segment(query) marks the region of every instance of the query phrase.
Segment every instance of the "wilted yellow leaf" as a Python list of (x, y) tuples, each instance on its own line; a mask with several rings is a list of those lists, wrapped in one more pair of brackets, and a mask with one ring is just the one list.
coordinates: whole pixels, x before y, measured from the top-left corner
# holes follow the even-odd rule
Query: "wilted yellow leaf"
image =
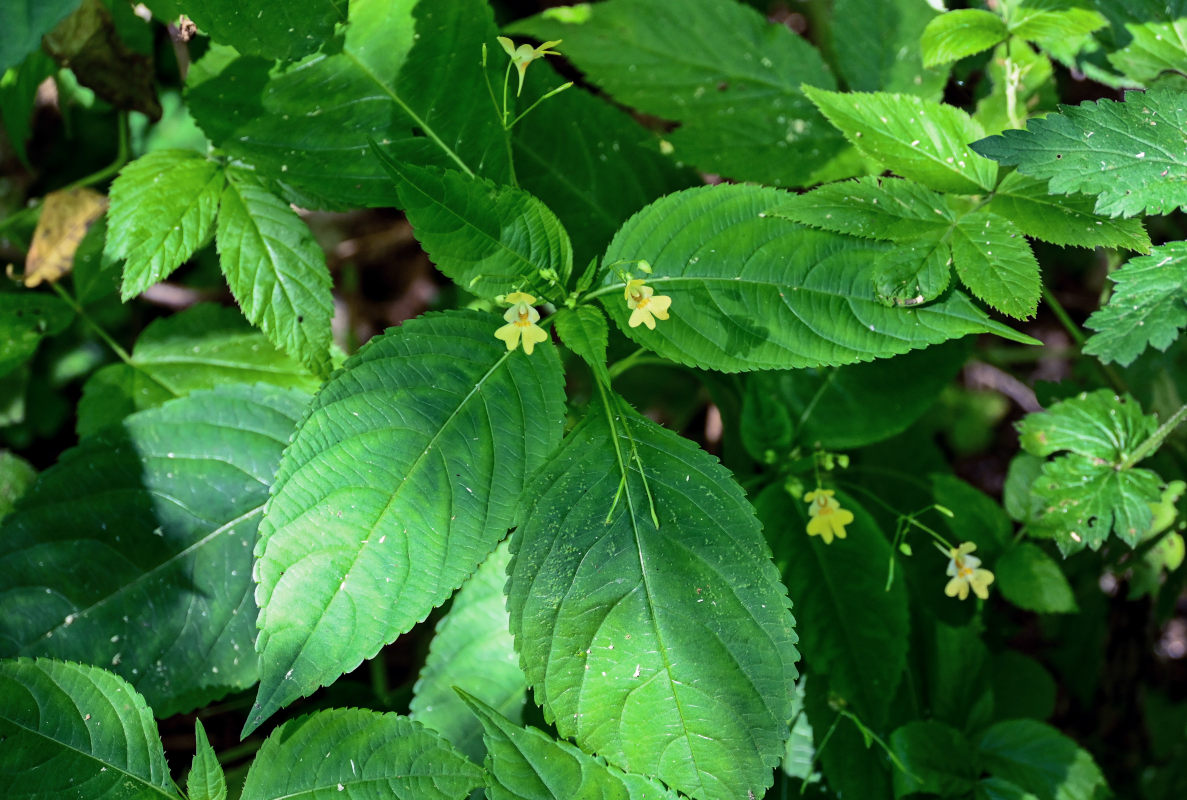
[(85, 187), (68, 191), (52, 192), (46, 196), (26, 261), (25, 282), (26, 287), (34, 287), (47, 280), (52, 283), (70, 271), (76, 251), (91, 224), (103, 214), (107, 207), (107, 197)]

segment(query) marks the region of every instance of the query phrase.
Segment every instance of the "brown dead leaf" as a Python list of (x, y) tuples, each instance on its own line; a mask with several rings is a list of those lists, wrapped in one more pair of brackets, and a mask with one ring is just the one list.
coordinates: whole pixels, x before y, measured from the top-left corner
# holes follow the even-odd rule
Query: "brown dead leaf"
[(52, 192), (46, 196), (27, 258), (24, 280), (26, 287), (34, 287), (45, 281), (54, 282), (70, 271), (76, 251), (90, 226), (106, 211), (108, 201), (104, 195), (86, 188), (77, 188), (72, 190)]

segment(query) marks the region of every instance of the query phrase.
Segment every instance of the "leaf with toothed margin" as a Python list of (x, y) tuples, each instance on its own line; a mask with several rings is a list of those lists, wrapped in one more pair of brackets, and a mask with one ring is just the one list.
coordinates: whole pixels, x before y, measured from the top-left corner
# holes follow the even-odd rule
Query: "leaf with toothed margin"
[(520, 349), (510, 352), (493, 334), (502, 322), (497, 315), (463, 311), (427, 315), (370, 340), (321, 390), (285, 452), (261, 527), (256, 566), (261, 684), (245, 728), (249, 733), (280, 708), (347, 672), (420, 621), (456, 589), (516, 522), (519, 497), (526, 479), (555, 448), (561, 437), (563, 414), (563, 372), (554, 347), (545, 342), (530, 357)]

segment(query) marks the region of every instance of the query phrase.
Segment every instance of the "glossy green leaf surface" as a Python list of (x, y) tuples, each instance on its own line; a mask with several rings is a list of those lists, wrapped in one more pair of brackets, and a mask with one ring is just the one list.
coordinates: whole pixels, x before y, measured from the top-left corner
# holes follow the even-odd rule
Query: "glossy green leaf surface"
[(96, 667), (50, 660), (21, 658), (14, 660), (0, 660), (0, 742), (0, 793), (12, 800), (32, 800), (49, 797), (85, 797), (109, 800), (140, 800), (150, 798), (181, 798), (173, 784), (153, 714), (140, 694), (121, 678)]
[(1181, 72), (1187, 69), (1187, 18), (1172, 22), (1153, 22), (1126, 25), (1126, 29), (1133, 38), (1126, 47), (1107, 56), (1111, 64), (1130, 78), (1147, 84), (1165, 72)]
[(1057, 562), (1036, 545), (1024, 542), (1007, 551), (994, 565), (997, 586), (1005, 598), (1018, 607), (1041, 613), (1071, 613), (1078, 610), (1072, 588)]
[(954, 223), (955, 215), (948, 207), (942, 195), (916, 182), (893, 178), (864, 177), (856, 180), (831, 183), (804, 194), (786, 196), (783, 203), (771, 210), (770, 214), (817, 228), (858, 237), (889, 241), (905, 241), (926, 236), (941, 237)]
[(995, 724), (983, 733), (977, 746), (982, 765), (995, 777), (1009, 781), (1033, 793), (1042, 800), (1092, 800), (1105, 785), (1104, 777), (1090, 754), (1077, 746), (1075, 742), (1046, 724), (1031, 720), (1014, 720)]
[(1039, 265), (1022, 232), (1008, 219), (980, 209), (961, 217), (953, 230), (951, 245), (955, 270), (961, 281), (975, 296), (1007, 315), (1020, 319), (1034, 316), (1042, 289)]
[(5, 32), (0, 38), (0, 75), (9, 68), (19, 65), (26, 57), (40, 47), (42, 37), (64, 18), (79, 6), (81, 0), (11, 0), (0, 4), (0, 29)]
[(234, 46), (241, 53), (275, 59), (291, 60), (311, 53), (332, 36), (335, 23), (344, 21), (347, 4), (338, 0), (265, 0), (248, 4), (233, 0), (186, 0), (182, 8), (198, 26), (216, 41)]
[(836, 68), (842, 80), (850, 90), (904, 92), (938, 100), (947, 77), (947, 70), (925, 68), (920, 45), (921, 36), (937, 12), (926, 0), (835, 0), (833, 7), (834, 27), (829, 31), (834, 35), (830, 46), (836, 55)]
[(420, 317), (369, 341), (319, 393), (284, 455), (262, 527), (256, 565), (261, 686), (246, 728), (252, 730), (279, 708), (348, 672), (422, 619), (460, 585), (517, 521), (516, 508), (525, 480), (547, 458), (561, 439), (563, 374), (554, 348), (544, 343), (529, 357), (520, 349), (510, 352), (493, 334), (502, 322), (495, 314), (450, 312)]
[(210, 743), (204, 728), (200, 720), (195, 720), (195, 753), (186, 782), (186, 792), (189, 800), (226, 800), (227, 794), (226, 778), (217, 756)]
[(991, 320), (964, 295), (956, 291), (927, 306), (891, 308), (876, 297), (873, 280), (874, 261), (885, 246), (803, 227), (768, 213), (786, 202), (787, 194), (774, 189), (733, 185), (688, 190), (663, 198), (637, 214), (619, 231), (604, 257), (604, 264), (647, 259), (654, 269), (646, 281), (658, 294), (672, 297), (670, 319), (658, 323), (655, 330), (628, 327), (629, 312), (617, 276), (608, 273), (599, 297), (613, 321), (636, 342), (678, 363), (726, 371), (835, 365), (886, 357), (972, 333), (993, 332), (1018, 341), (1032, 341)]
[(1059, 8), (1057, 4), (1047, 3), (1048, 8), (1043, 8), (1043, 2), (1031, 4), (1035, 7), (1022, 6), (1012, 11), (1009, 28), (1011, 34), (1022, 39), (1044, 43), (1055, 43), (1060, 40), (1077, 38), (1093, 32), (1108, 24), (1106, 19), (1096, 11), (1084, 8)]
[(941, 722), (929, 720), (911, 722), (896, 729), (890, 737), (890, 746), (905, 768), (906, 772), (897, 770), (894, 774), (894, 797), (899, 798), (918, 792), (948, 797), (964, 797), (972, 790), (977, 774), (976, 763), (971, 745), (961, 732)]
[(1115, 286), (1107, 304), (1093, 313), (1084, 324), (1095, 332), (1085, 344), (1084, 352), (1098, 357), (1104, 362), (1118, 362), (1127, 366), (1149, 347), (1164, 351), (1176, 341), (1182, 328), (1187, 325), (1187, 242), (1179, 241), (1155, 247), (1149, 255), (1133, 259), (1109, 275)]
[(937, 16), (928, 24), (922, 35), (921, 44), (925, 65), (932, 66), (955, 61), (991, 48), (1004, 40), (1009, 34), (1006, 24), (1000, 16), (982, 9), (971, 8), (954, 10)]
[(609, 328), (605, 315), (597, 307), (590, 305), (581, 305), (573, 309), (563, 309), (557, 312), (555, 326), (563, 344), (579, 356), (597, 373), (606, 376), (606, 365)]
[(86, 439), (41, 475), (0, 529), (0, 591), (7, 611), (0, 619), (0, 651), (5, 655), (44, 655), (102, 665), (128, 680), (165, 717), (251, 685), (257, 678), (253, 652), (252, 545), (279, 456), (309, 396), (299, 391), (265, 386), (230, 385), (185, 397), (129, 417), (123, 425)]
[(783, 754), (798, 656), (789, 604), (752, 509), (728, 473), (698, 446), (643, 419), (612, 395), (612, 410), (598, 402), (534, 481), (531, 502), (514, 537), (508, 591), (512, 630), (533, 694), (562, 735), (624, 770), (654, 777), (695, 798), (731, 798), (762, 793), (771, 783), (771, 769)]
[(6, 375), (32, 357), (42, 339), (62, 332), (69, 326), (75, 314), (66, 303), (57, 297), (45, 292), (19, 291), (0, 293), (0, 339), (6, 343), (0, 357), (0, 376)]
[(385, 797), (431, 800), (462, 800), (483, 783), (482, 771), (463, 757), (435, 732), (396, 714), (357, 709), (331, 709), (286, 722), (270, 735), (256, 754), (242, 791), (241, 800), (274, 800), (281, 797), (301, 800), (332, 796), (350, 800)]

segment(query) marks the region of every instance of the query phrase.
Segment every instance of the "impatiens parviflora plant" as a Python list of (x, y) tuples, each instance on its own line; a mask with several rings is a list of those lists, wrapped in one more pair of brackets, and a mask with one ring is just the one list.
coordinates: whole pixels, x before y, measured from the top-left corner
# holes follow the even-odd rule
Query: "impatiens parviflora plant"
[[(40, 46), (98, 24), (115, 64), (185, 25), (165, 0), (144, 3), (152, 23), (109, 4), (20, 0), (0, 13), (0, 114), (17, 156), (42, 172), (10, 184), (89, 191), (86, 215), (21, 196), (0, 234), (56, 259), (0, 293), (0, 432), (15, 453), (0, 452), (0, 795), (55, 796), (72, 791), (197, 798), (388, 794), (434, 798), (696, 797), (1086, 797), (1140, 792), (1124, 763), (1147, 763), (1140, 791), (1176, 785), (1175, 703), (1144, 721), (1160, 753), (1096, 758), (1079, 743), (1109, 671), (1106, 575), (1153, 599), (1142, 631), (1167, 621), (1184, 582), (1180, 515), (1185, 382), (1184, 195), (1187, 5), (1011, 1), (942, 13), (925, 0), (803, 2), (807, 37), (735, 0), (614, 0), (552, 9), (498, 28), (486, 0), (263, 1), (252, 19), (215, 3), (194, 4), (193, 64), (150, 72), (168, 118), (128, 125), (133, 101), (94, 71), (55, 62)], [(345, 309), (393, 305), (362, 296), (348, 246), (325, 253), (335, 225), (378, 208), (399, 208), (438, 273), (434, 307), (355, 346)], [(57, 153), (108, 122), (118, 160), (84, 177), (55, 173), (30, 138), (37, 87), (52, 75), (67, 119)], [(165, 757), (157, 721), (197, 710), (196, 754)], [(1058, 90), (1079, 75), (1138, 90), (1060, 107)], [(1009, 472), (978, 479), (1002, 501), (956, 476), (1009, 461)], [(417, 674), (391, 687), (385, 659), (395, 652)], [(1026, 612), (1042, 646), (1010, 646)], [(245, 752), (252, 761), (237, 781), (219, 761)], [(943, 102), (950, 74), (977, 102)], [(1025, 385), (1038, 358), (1061, 383)], [(1128, 694), (1172, 697), (1153, 676)], [(165, 311), (175, 297), (234, 299)], [(968, 387), (987, 371), (1006, 395)], [(915, 531), (941, 550), (912, 555)], [(48, 457), (42, 448), (78, 435), (78, 444)], [(1056, 693), (1078, 713), (1054, 715)]]

